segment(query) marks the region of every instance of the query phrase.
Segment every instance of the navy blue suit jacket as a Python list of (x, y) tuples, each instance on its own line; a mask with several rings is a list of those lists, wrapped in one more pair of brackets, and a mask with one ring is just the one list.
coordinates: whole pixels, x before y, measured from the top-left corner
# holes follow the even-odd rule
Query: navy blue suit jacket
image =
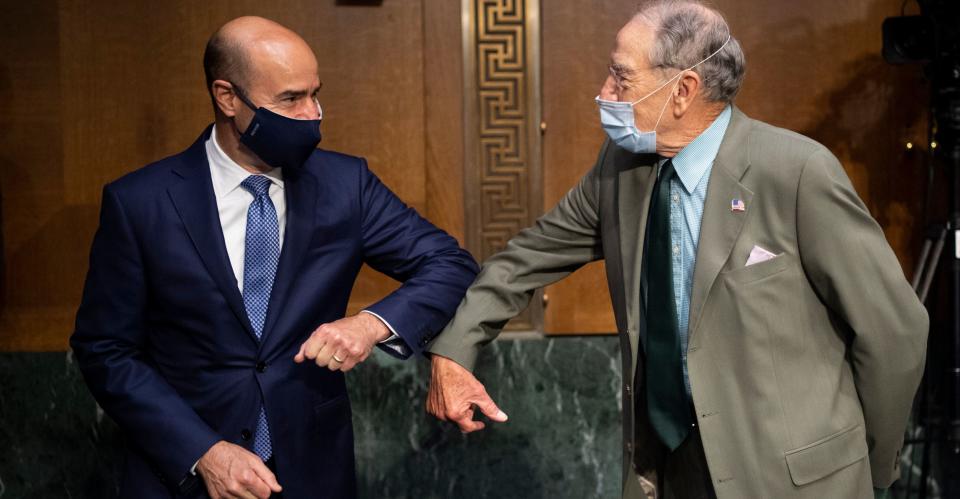
[(286, 232), (261, 342), (251, 329), (223, 240), (204, 144), (210, 133), (209, 127), (189, 149), (131, 173), (104, 187), (100, 224), (94, 239), (87, 278), (71, 344), (85, 378), (98, 403), (119, 424), (129, 442), (121, 489), (122, 497), (205, 497), (205, 487), (188, 470), (216, 441), (223, 440), (252, 449), (251, 435), (262, 402), (270, 423), (277, 474), (286, 498), (355, 496), (352, 420), (343, 373), (292, 361), (299, 347), (318, 325), (343, 318), (353, 284), (363, 262), (403, 283), (400, 288), (369, 308), (392, 325), (413, 353), (418, 353), (450, 319), (477, 270), (476, 262), (455, 240), (419, 216), (378, 180), (363, 159), (317, 149), (300, 172), (284, 172), (287, 211)]

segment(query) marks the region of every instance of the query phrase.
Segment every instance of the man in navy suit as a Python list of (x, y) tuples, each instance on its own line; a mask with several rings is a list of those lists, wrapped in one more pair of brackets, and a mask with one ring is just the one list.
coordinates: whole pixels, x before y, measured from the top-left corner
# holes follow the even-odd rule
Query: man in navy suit
[[(304, 40), (291, 31), (266, 19), (245, 17), (227, 23), (210, 39), (203, 59), (216, 120), (188, 150), (140, 169), (104, 187), (100, 224), (93, 243), (87, 279), (71, 343), (86, 380), (97, 401), (127, 435), (128, 447), (120, 493), (124, 497), (346, 497), (355, 496), (353, 437), (344, 373), (366, 358), (376, 344), (402, 359), (419, 352), (448, 321), (477, 271), (475, 260), (452, 239), (404, 204), (370, 172), (363, 159), (317, 149), (321, 113), (317, 98), (320, 87), (315, 56)], [(355, 316), (343, 318), (351, 289), (363, 263), (404, 283), (400, 288)]]

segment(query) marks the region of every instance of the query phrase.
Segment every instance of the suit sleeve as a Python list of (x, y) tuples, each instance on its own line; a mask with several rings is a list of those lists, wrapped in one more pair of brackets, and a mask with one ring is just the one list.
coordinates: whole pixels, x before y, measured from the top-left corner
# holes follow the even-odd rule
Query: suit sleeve
[(144, 314), (147, 295), (144, 269), (139, 248), (129, 220), (117, 194), (108, 186), (104, 190), (99, 227), (94, 238), (82, 301), (77, 315), (75, 329), (70, 342), (85, 380), (98, 403), (118, 424), (127, 436), (152, 462), (158, 475), (168, 486), (175, 487), (186, 479), (194, 463), (221, 437), (208, 426), (151, 365), (151, 360), (146, 352), (147, 336), (144, 326)]
[(523, 311), (528, 305), (536, 289), (555, 282), (567, 276), (585, 264), (602, 258), (598, 203), (599, 181), (598, 177), (601, 161), (549, 211), (538, 219), (533, 226), (523, 230), (508, 242), (505, 249), (484, 262), (480, 275), (467, 292), (452, 321), (429, 347), (429, 352), (449, 358), (468, 369), (473, 370), (480, 348), (495, 339), (508, 321)]
[(456, 240), (423, 218), (413, 209), (407, 206), (374, 175), (363, 161), (361, 169), (361, 195), (363, 251), (364, 261), (374, 269), (403, 283), (398, 289), (366, 309), (384, 321), (400, 338), (407, 348), (395, 349), (386, 344), (378, 345), (387, 353), (402, 358), (409, 357), (413, 353), (420, 354), (427, 343), (450, 319), (465, 291), (476, 276), (478, 267), (472, 256), (458, 244)]
[(809, 158), (801, 176), (797, 199), (797, 235), (803, 267), (820, 297), (852, 330), (849, 352), (856, 387), (864, 413), (870, 461), (874, 487), (885, 488), (898, 478), (897, 462), (914, 396), (923, 373), (929, 323), (927, 312), (906, 280), (900, 266), (881, 229), (857, 195), (838, 161), (827, 150), (820, 150)]

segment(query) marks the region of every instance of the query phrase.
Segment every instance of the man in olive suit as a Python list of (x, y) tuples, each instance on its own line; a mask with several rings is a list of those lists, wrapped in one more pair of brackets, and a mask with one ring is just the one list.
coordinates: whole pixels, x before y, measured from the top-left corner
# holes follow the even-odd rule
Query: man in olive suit
[(593, 169), (548, 213), (512, 239), (504, 251), (488, 260), (450, 323), (431, 346), (433, 372), (427, 410), (469, 432), (484, 427), (472, 419), (475, 406), (496, 422), (507, 420), (471, 373), (480, 347), (494, 339), (505, 322), (524, 309), (535, 289), (559, 280), (588, 262), (604, 259), (619, 334), (623, 365), (623, 497), (644, 497), (641, 483), (656, 483), (662, 498), (869, 498), (881, 493), (899, 476), (898, 460), (906, 423), (924, 365), (928, 322), (926, 311), (912, 291), (882, 231), (859, 198), (837, 159), (825, 147), (806, 137), (753, 120), (732, 105), (746, 68), (743, 54), (721, 14), (693, 1), (648, 1), (617, 35), (608, 75), (597, 98), (601, 122), (608, 135)]

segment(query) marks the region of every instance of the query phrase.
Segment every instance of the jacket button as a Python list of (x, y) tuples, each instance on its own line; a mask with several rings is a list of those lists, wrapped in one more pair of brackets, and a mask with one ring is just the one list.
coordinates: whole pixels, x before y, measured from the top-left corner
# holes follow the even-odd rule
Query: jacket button
[(631, 386), (628, 382), (625, 386), (625, 391), (627, 395), (627, 396), (631, 396), (632, 390)]
[(248, 441), (250, 440), (252, 435), (249, 429), (243, 429), (240, 433), (241, 439), (244, 441)]
[(263, 373), (265, 372), (267, 368), (267, 364), (265, 362), (261, 361), (256, 364), (255, 368), (258, 373)]
[(628, 442), (627, 444), (626, 442), (626, 449), (628, 454), (632, 454), (633, 448), (633, 447), (632, 443)]

